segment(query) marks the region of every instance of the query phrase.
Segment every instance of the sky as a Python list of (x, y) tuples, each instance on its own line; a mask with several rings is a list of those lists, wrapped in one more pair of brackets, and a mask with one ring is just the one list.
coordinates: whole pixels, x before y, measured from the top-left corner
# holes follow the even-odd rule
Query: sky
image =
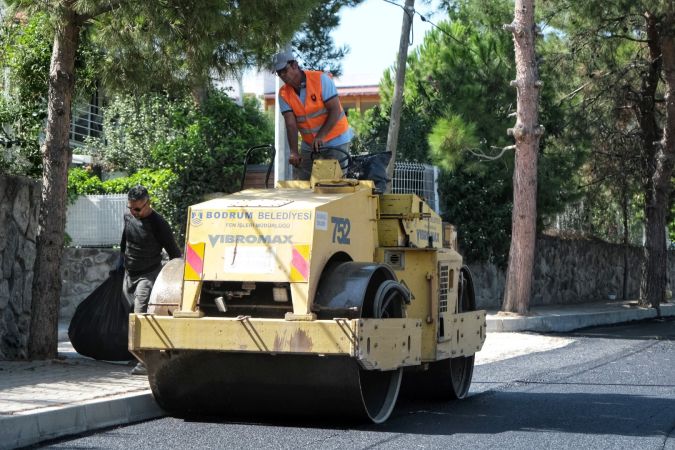
[[(403, 15), (403, 8), (383, 0), (366, 0), (355, 8), (343, 8), (340, 26), (332, 33), (336, 46), (346, 45), (350, 46), (350, 52), (342, 61), (343, 74), (342, 81), (346, 84), (349, 79), (364, 81), (349, 84), (377, 84), (385, 70), (395, 63), (399, 46)], [(413, 44), (408, 50), (409, 52), (417, 46), (422, 43), (424, 35), (432, 28), (431, 24), (422, 21), (420, 17), (416, 14), (413, 21)], [(442, 16), (438, 13), (434, 14), (435, 1), (430, 5), (423, 4), (421, 0), (416, 0), (415, 9), (433, 23), (442, 20)], [(399, 5), (403, 5), (405, 0), (390, 0)]]

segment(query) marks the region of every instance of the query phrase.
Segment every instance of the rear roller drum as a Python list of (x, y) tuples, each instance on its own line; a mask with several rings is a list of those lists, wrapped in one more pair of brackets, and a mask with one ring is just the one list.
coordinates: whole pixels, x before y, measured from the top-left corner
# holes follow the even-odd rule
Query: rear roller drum
[[(464, 398), (468, 394), (472, 378), (475, 356), (471, 355), (466, 357), (456, 357), (428, 363), (428, 370), (406, 372), (404, 379), (404, 390), (407, 397), (448, 400)], [(475, 311), (475, 294), (473, 281), (469, 268), (465, 266), (460, 269), (457, 313)]]
[[(449, 359), (450, 365), (450, 371), (451, 389), (450, 394), (452, 398), (460, 399), (466, 397), (469, 391), (474, 367), (475, 355), (464, 357), (458, 357)], [(472, 276), (467, 266), (463, 266), (460, 271), (459, 289), (458, 298), (458, 313), (471, 311), (475, 311), (475, 291)]]

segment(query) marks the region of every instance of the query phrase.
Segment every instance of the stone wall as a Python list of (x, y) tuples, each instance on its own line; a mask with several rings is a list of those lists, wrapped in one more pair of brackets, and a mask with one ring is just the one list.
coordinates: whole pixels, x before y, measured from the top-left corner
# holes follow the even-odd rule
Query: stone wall
[[(618, 300), (622, 300), (624, 256), (624, 248), (620, 245), (588, 240), (567, 240), (543, 236), (537, 239), (535, 259), (535, 265), (531, 306), (553, 304), (568, 304), (590, 302), (608, 301), (609, 294), (616, 294)], [(499, 309), (502, 301), (505, 282), (505, 272), (490, 264), (469, 265), (474, 278), (478, 308)], [(643, 250), (638, 247), (629, 247), (628, 252), (628, 276), (627, 299), (637, 299), (639, 295), (639, 284)], [(675, 252), (669, 252), (669, 281), (675, 276)]]
[(63, 322), (69, 322), (73, 315), (77, 306), (107, 278), (118, 259), (119, 249), (95, 248), (69, 248), (64, 249), (61, 270), (63, 284), (61, 294), (59, 318)]
[(36, 253), (36, 238), (41, 194), (39, 182), (24, 178), (0, 174), (0, 360), (22, 359), (27, 357), (27, 340), (29, 335), (32, 291)]

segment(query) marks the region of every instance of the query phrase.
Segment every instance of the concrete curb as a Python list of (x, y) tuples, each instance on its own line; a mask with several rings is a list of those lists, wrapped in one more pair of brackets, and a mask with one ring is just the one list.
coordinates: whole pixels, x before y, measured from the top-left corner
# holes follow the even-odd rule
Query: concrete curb
[(156, 404), (150, 390), (135, 394), (127, 394), (110, 398), (99, 399), (72, 406), (48, 408), (38, 412), (32, 411), (27, 414), (19, 414), (0, 418), (0, 449), (9, 449), (26, 446), (68, 435), (78, 434), (97, 429), (161, 417), (167, 414)]
[[(617, 324), (648, 319), (657, 317), (656, 309), (632, 307), (619, 310), (599, 310), (595, 312), (586, 312), (582, 314), (567, 314), (563, 313), (538, 316), (499, 316), (491, 313), (486, 319), (488, 332), (512, 332), (521, 331), (544, 332), (567, 332), (593, 326)], [(675, 317), (675, 304), (663, 304), (661, 308), (661, 317)]]

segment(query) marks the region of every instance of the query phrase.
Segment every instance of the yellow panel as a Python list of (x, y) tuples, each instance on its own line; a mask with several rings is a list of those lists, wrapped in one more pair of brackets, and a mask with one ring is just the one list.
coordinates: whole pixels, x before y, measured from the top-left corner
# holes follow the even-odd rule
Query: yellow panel
[(247, 318), (239, 320), (235, 318), (215, 318), (207, 317), (196, 319), (146, 315), (130, 315), (130, 350), (178, 350), (208, 350), (277, 353), (334, 354), (354, 355), (354, 333), (352, 329), (355, 325), (350, 322), (346, 327), (334, 321), (286, 321), (278, 319), (265, 319)]
[[(441, 217), (418, 197), (413, 194), (395, 194), (393, 195), (384, 195), (380, 202), (380, 210), (379, 237), (381, 246), (406, 246), (418, 248), (424, 248), (429, 247), (429, 239), (431, 239), (431, 246), (438, 248), (442, 247), (443, 230)], [(390, 222), (396, 220), (396, 225)]]
[(342, 179), (343, 173), (337, 160), (320, 160), (318, 159), (313, 161), (312, 170), (310, 180), (311, 186), (314, 186), (322, 180), (338, 180)]
[(384, 320), (359, 320), (359, 340), (358, 357), (362, 367), (372, 370), (390, 370), (404, 366), (412, 366), (421, 364), (421, 336), (422, 324), (420, 320), (400, 319), (388, 319)]
[(450, 314), (443, 318), (445, 321), (444, 326), (448, 336), (448, 341), (438, 345), (437, 359), (441, 359), (449, 357), (469, 356), (474, 354), (480, 350), (485, 342), (486, 334), (486, 312), (482, 310), (456, 314)]
[(287, 321), (275, 319), (235, 318), (218, 318), (180, 319), (164, 316), (131, 314), (129, 325), (129, 350), (134, 351), (157, 350), (209, 350), (216, 351), (340, 355), (355, 356), (363, 367), (370, 370), (389, 370), (400, 367), (420, 364), (421, 322), (408, 319), (345, 319), (313, 321)]
[(385, 194), (380, 200), (380, 213), (383, 215), (410, 215), (413, 211), (413, 198), (417, 196), (413, 194)]
[(196, 306), (201, 292), (202, 282), (196, 281), (184, 281), (180, 309), (173, 312), (175, 317), (201, 317), (204, 313), (197, 310)]
[(406, 234), (404, 233), (399, 220), (397, 219), (381, 219), (378, 223), (378, 235), (379, 245), (385, 247), (402, 247), (406, 245)]
[[(376, 226), (377, 196), (372, 195), (370, 189), (361, 189), (349, 194), (321, 194), (322, 198), (332, 198), (333, 200), (317, 208), (315, 212), (315, 222), (313, 233), (310, 263), (310, 276), (307, 297), (311, 301), (314, 297), (319, 280), (327, 262), (336, 254), (347, 254), (352, 261), (372, 262), (376, 243)], [(296, 308), (296, 303), (294, 298), (294, 312), (299, 313)]]
[(294, 246), (310, 244), (315, 213), (298, 201), (298, 209), (293, 209), (295, 202), (288, 200), (247, 198), (233, 199), (221, 209), (214, 203), (198, 210), (192, 208), (191, 215), (200, 215), (200, 220), (198, 224), (192, 219), (189, 234), (189, 242), (204, 242), (206, 247), (204, 259), (203, 280), (238, 281), (244, 278), (249, 281), (289, 281)]
[(280, 189), (311, 189), (311, 185), (309, 180), (281, 180), (276, 183), (276, 187)]

